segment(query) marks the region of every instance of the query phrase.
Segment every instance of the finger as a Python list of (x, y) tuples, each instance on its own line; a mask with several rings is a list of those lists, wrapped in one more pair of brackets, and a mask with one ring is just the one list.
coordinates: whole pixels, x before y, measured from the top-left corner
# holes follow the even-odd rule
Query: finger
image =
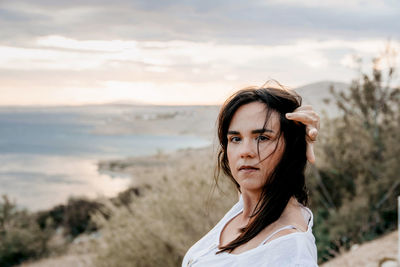
[(315, 163), (315, 156), (313, 148), (313, 143), (311, 142), (307, 142), (306, 157), (309, 162), (313, 164)]
[(305, 116), (303, 115), (315, 118), (319, 118), (319, 116), (315, 111), (311, 109), (312, 110), (303, 109), (299, 110), (301, 109), (296, 109), (295, 111), (286, 113), (287, 114), (290, 116), (290, 115), (294, 115), (299, 114)]
[(306, 129), (306, 133), (310, 140), (312, 141), (316, 141), (318, 134), (318, 129), (315, 129), (317, 128), (311, 126), (307, 126)]
[(303, 105), (305, 106), (301, 106), (294, 110), (294, 112), (300, 111), (303, 110), (313, 110), (313, 107), (310, 105)]
[(290, 120), (298, 121), (306, 125), (312, 125), (318, 128), (319, 120), (319, 116), (314, 112), (306, 111), (308, 112), (304, 112), (298, 111), (300, 112), (290, 113), (286, 113), (286, 118)]

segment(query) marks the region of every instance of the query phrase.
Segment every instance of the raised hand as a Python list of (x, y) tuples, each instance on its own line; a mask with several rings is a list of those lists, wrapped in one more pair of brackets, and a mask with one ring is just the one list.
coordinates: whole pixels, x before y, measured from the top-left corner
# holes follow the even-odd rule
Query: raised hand
[(318, 133), (320, 125), (320, 118), (318, 114), (313, 110), (312, 106), (307, 105), (297, 108), (293, 113), (286, 113), (286, 118), (291, 120), (300, 122), (306, 125), (306, 130), (307, 152), (306, 151), (307, 160), (311, 163), (315, 163), (315, 156), (313, 148), (313, 145), (316, 140)]

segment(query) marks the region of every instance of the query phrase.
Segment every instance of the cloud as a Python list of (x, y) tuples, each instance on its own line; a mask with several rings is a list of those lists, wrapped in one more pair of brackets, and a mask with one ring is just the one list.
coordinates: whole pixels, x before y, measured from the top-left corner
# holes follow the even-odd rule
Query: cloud
[[(0, 3), (0, 81), (2, 97), (1, 103), (20, 102), (60, 103), (66, 98), (69, 102), (88, 100), (90, 95), (99, 102), (102, 94), (108, 95), (111, 88), (116, 89), (115, 97), (128, 98), (134, 95), (127, 87), (144, 87), (157, 92), (158, 88), (167, 88), (172, 92), (177, 88), (201, 92), (202, 88), (216, 88), (225, 92), (251, 84), (261, 84), (270, 77), (292, 86), (328, 79), (348, 82), (354, 76), (352, 58), (354, 54), (368, 60), (384, 49), (385, 41), (390, 37), (397, 48), (400, 37), (400, 10), (398, 2), (364, 0), (350, 1), (282, 0), (232, 1), (222, 0), (186, 1), (182, 0), (148, 1), (65, 0), (5, 1)], [(168, 96), (168, 90), (160, 95)], [(25, 98), (20, 92), (28, 92)]]
[[(319, 68), (330, 64), (329, 52), (335, 50), (344, 50), (348, 53), (363, 55), (370, 55), (384, 49), (385, 43), (378, 39), (374, 39), (359, 41), (333, 40), (325, 41), (316, 41), (312, 39), (301, 39), (292, 44), (277, 45), (225, 44), (210, 42), (176, 41), (156, 41), (120, 40), (88, 40), (82, 41), (60, 36), (46, 36), (37, 38), (35, 48), (0, 46), (0, 52), (3, 56), (0, 60), (0, 69), (19, 69), (23, 70), (34, 69), (46, 69), (77, 70), (116, 67), (127, 64), (135, 64), (146, 67), (149, 71), (164, 72), (169, 68), (188, 66), (199, 68), (206, 64), (213, 70), (221, 66), (235, 68), (263, 61), (267, 62), (276, 59), (298, 61), (312, 68)], [(393, 42), (394, 47), (398, 46), (398, 42)]]
[(72, 39), (87, 40), (93, 39), (100, 40), (148, 40), (159, 41), (182, 40), (198, 42), (212, 41), (220, 43), (253, 44), (268, 44), (289, 43), (300, 38), (314, 38), (319, 40), (340, 39), (351, 40), (381, 38), (400, 38), (399, 28), (400, 4), (394, 1), (322, 1), (310, 0), (296, 1), (292, 0), (276, 1), (204, 1), (88, 1), (26, 1), (3, 1), (2, 12), (8, 14), (0, 20), (0, 39), (3, 44), (16, 43), (27, 45), (37, 36), (62, 35)]
[[(43, 36), (36, 39), (34, 48), (0, 46), (0, 53), (5, 56), (0, 58), (0, 81), (2, 85), (2, 103), (17, 98), (21, 104), (26, 104), (30, 101), (44, 103), (51, 101), (58, 104), (64, 101), (72, 103), (104, 102), (126, 99), (157, 103), (164, 101), (172, 103), (182, 103), (186, 101), (199, 104), (209, 102), (216, 103), (223, 100), (231, 90), (250, 84), (261, 84), (271, 78), (277, 79), (288, 85), (297, 86), (311, 81), (326, 80), (340, 80), (348, 82), (355, 74), (348, 69), (354, 67), (349, 59), (354, 55), (366, 58), (372, 58), (385, 48), (385, 43), (380, 40), (347, 41), (343, 40), (317, 41), (310, 39), (299, 40), (292, 44), (278, 45), (224, 44), (209, 42), (177, 41), (103, 40), (80, 40), (57, 36)], [(27, 94), (26, 98), (12, 92), (25, 87), (36, 93)], [(393, 42), (392, 46), (400, 50), (400, 42)]]
[(261, 0), (256, 3), (267, 5), (277, 5), (294, 6), (312, 8), (334, 9), (356, 11), (360, 11), (360, 9), (364, 12), (367, 10), (378, 12), (391, 12), (394, 7), (399, 7), (400, 5), (398, 2), (394, 1), (359, 0), (354, 0), (350, 1), (346, 0), (324, 0), (326, 1), (312, 0)]
[(93, 40), (89, 40), (81, 41), (63, 37), (64, 36), (48, 36), (44, 37), (37, 38), (36, 44), (39, 46), (52, 48), (51, 47), (68, 49), (75, 50), (90, 51), (97, 52), (95, 51), (110, 52), (117, 52), (121, 50), (134, 50), (137, 45), (137, 41), (127, 41), (115, 40), (111, 41)]

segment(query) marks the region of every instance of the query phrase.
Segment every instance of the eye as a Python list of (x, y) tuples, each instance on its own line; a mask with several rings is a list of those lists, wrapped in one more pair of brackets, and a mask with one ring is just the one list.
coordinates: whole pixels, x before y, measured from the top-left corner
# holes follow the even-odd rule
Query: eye
[(268, 136), (260, 135), (257, 137), (257, 140), (261, 142), (264, 141), (270, 140), (270, 138)]
[(233, 143), (236, 143), (240, 142), (241, 139), (239, 138), (241, 137), (233, 136), (229, 138), (229, 141)]

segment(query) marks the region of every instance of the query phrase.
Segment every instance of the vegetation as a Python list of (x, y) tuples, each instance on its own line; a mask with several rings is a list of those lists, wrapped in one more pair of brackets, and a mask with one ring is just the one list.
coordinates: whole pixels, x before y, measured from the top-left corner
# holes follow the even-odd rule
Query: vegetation
[(62, 228), (64, 236), (66, 236), (72, 239), (85, 232), (92, 232), (98, 230), (97, 225), (91, 219), (91, 215), (96, 212), (101, 213), (106, 219), (110, 216), (104, 208), (104, 205), (97, 201), (94, 201), (83, 198), (69, 198), (67, 205), (59, 205), (47, 211), (42, 211), (37, 214), (37, 222), (42, 230), (50, 227), (53, 229)]
[(16, 265), (27, 259), (40, 257), (44, 255), (48, 252), (48, 248), (47, 244), (51, 233), (47, 231), (42, 231), (32, 216), (25, 210), (18, 210), (15, 204), (10, 201), (7, 196), (3, 196), (0, 205), (0, 266), (4, 266), (4, 267)]
[[(212, 182), (214, 159), (209, 148), (205, 150), (183, 151), (178, 153), (178, 159), (170, 159), (167, 165), (148, 172), (145, 176), (150, 178), (146, 179), (150, 185), (142, 196), (134, 198), (128, 208), (111, 208), (113, 214), (109, 221), (100, 219), (103, 223), (102, 233), (104, 240), (96, 249), (98, 257), (95, 262), (95, 266), (179, 266), (187, 249), (197, 241), (205, 233), (210, 230), (237, 199), (237, 195), (231, 187), (227, 179), (220, 182), (220, 188), (224, 193), (212, 195), (214, 199), (209, 199)], [(196, 165), (192, 164), (195, 157)]]
[[(84, 198), (71, 198), (66, 205), (58, 205), (50, 210), (33, 213), (17, 208), (16, 204), (11, 202), (7, 196), (3, 196), (0, 206), (0, 266), (14, 266), (24, 261), (41, 258), (58, 251), (62, 251), (66, 244), (67, 244), (80, 234), (92, 232), (99, 229), (91, 217), (94, 212), (102, 215), (105, 219), (109, 216), (103, 205), (96, 201), (91, 201)], [(61, 233), (64, 237), (63, 242), (51, 242), (57, 236), (57, 230), (61, 230)], [(121, 192), (121, 201), (113, 200), (117, 203), (122, 203), (127, 200), (125, 194)]]
[(397, 218), (396, 199), (400, 192), (400, 182), (399, 178), (400, 164), (398, 156), (400, 152), (400, 88), (392, 86), (391, 82), (396, 72), (392, 64), (385, 69), (380, 68), (382, 61), (391, 59), (393, 55), (387, 54), (374, 60), (372, 75), (362, 74), (360, 78), (353, 81), (348, 92), (337, 93), (332, 89), (337, 105), (342, 112), (338, 118), (329, 122), (320, 140), (320, 155), (322, 164), (311, 170), (311, 178), (310, 191), (312, 195), (312, 204), (316, 220), (314, 230), (316, 236), (320, 261), (324, 261), (334, 256), (343, 249), (348, 249), (351, 245), (373, 239), (382, 234), (395, 229)]

